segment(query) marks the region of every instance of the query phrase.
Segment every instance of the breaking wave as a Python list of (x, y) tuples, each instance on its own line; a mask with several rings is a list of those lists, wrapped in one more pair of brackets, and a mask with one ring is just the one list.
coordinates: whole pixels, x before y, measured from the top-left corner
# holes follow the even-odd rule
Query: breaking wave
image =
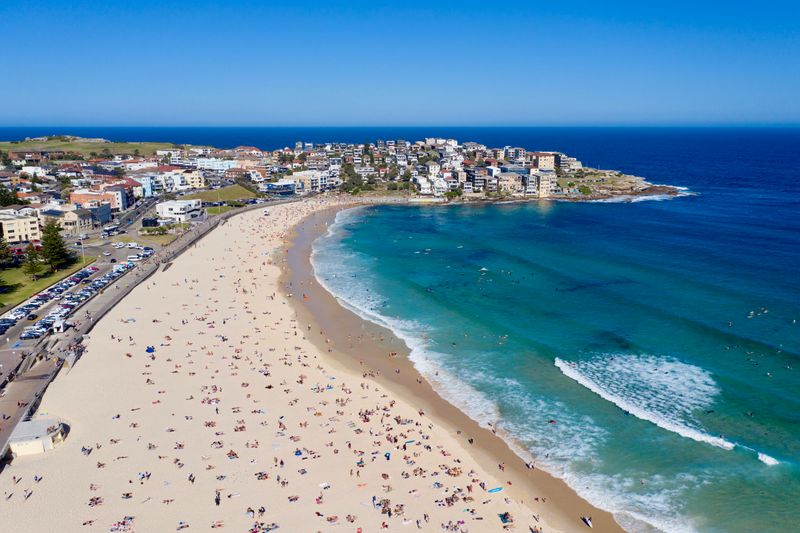
[(616, 355), (583, 361), (570, 362), (556, 357), (554, 365), (566, 376), (630, 414), (680, 436), (728, 450), (738, 447), (757, 453), (758, 459), (768, 465), (779, 464), (777, 460), (753, 449), (728, 440), (723, 436), (714, 436), (705, 431), (694, 416), (696, 412), (711, 407), (720, 391), (710, 372), (699, 367), (679, 361), (673, 358), (647, 355)]

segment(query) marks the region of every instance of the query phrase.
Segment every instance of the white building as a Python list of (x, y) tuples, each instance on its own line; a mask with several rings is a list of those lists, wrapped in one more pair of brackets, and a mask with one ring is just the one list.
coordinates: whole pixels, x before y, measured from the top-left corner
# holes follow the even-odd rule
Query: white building
[(200, 217), (203, 213), (202, 205), (202, 201), (198, 199), (192, 200), (175, 200), (163, 202), (156, 205), (156, 211), (159, 218), (172, 220), (176, 222), (185, 222), (192, 219)]
[(319, 192), (324, 191), (330, 188), (328, 181), (329, 176), (328, 172), (311, 170), (294, 172), (290, 177), (305, 193), (314, 192)]
[(63, 441), (66, 436), (65, 425), (56, 419), (36, 418), (32, 420), (20, 422), (12, 433), (9, 442), (9, 449), (14, 457), (40, 454), (53, 449), (55, 445)]
[(37, 214), (23, 214), (12, 209), (0, 210), (0, 236), (9, 243), (16, 243), (39, 240), (41, 239), (41, 233)]
[(25, 174), (32, 177), (43, 177), (46, 175), (46, 171), (42, 167), (36, 166), (23, 166), (21, 170), (21, 174)]
[(443, 196), (447, 192), (449, 188), (448, 184), (446, 180), (440, 177), (436, 177), (431, 179), (431, 183), (432, 191), (435, 196)]
[(213, 158), (207, 157), (209, 158), (197, 158), (196, 163), (197, 168), (201, 170), (208, 170), (220, 172), (240, 166), (236, 160)]

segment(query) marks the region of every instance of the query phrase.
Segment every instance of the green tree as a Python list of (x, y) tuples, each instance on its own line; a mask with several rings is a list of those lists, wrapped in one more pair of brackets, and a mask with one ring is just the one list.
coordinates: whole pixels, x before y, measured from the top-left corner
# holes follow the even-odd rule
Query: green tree
[(41, 265), (39, 261), (39, 254), (33, 245), (30, 243), (26, 249), (26, 256), (23, 265), (23, 272), (33, 280), (35, 280), (41, 269)]
[(45, 225), (42, 231), (41, 246), (41, 259), (50, 266), (51, 271), (55, 271), (69, 262), (71, 257), (64, 241), (60, 233), (60, 227), (55, 221), (49, 220)]
[(342, 189), (347, 192), (352, 192), (361, 188), (363, 184), (363, 180), (360, 175), (356, 173), (352, 164), (348, 163), (342, 166), (341, 175), (343, 182)]
[(9, 246), (7, 242), (4, 238), (0, 237), (0, 268), (5, 268), (11, 264), (13, 260), (13, 257)]
[(458, 198), (462, 196), (463, 192), (461, 188), (459, 188), (455, 190), (448, 191), (445, 193), (445, 197), (449, 200), (453, 200)]
[(18, 196), (4, 187), (0, 186), (0, 206), (4, 206), (18, 204), (24, 204), (28, 201), (19, 200)]

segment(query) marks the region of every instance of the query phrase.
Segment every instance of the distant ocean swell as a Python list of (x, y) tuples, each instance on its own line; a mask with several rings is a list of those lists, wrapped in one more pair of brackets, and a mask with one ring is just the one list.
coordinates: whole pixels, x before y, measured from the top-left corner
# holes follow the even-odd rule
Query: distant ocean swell
[(686, 196), (693, 196), (697, 194), (686, 187), (676, 187), (679, 191), (676, 195), (666, 194), (636, 195), (624, 195), (607, 198), (588, 200), (591, 203), (633, 203), (645, 201), (663, 201)]
[[(339, 212), (325, 235), (315, 241), (312, 248), (311, 261), (318, 282), (344, 306), (362, 318), (390, 330), (410, 348), (409, 356), (416, 369), (432, 383), (443, 397), (486, 428), (489, 423), (495, 424), (510, 447), (525, 461), (536, 459), (537, 466), (563, 479), (586, 500), (613, 513), (619, 523), (629, 531), (638, 532), (666, 531), (691, 533), (696, 531), (687, 520), (676, 513), (680, 507), (679, 496), (683, 488), (700, 482), (694, 479), (673, 480), (674, 489), (661, 489), (632, 497), (625, 489), (625, 480), (601, 474), (588, 474), (572, 467), (575, 461), (592, 462), (595, 448), (606, 439), (605, 430), (593, 424), (591, 418), (570, 412), (566, 406), (533, 396), (513, 379), (494, 377), (486, 373), (467, 375), (449, 366), (444, 370), (445, 355), (430, 348), (430, 325), (388, 316), (380, 311), (384, 304), (384, 297), (373, 290), (370, 269), (376, 267), (369, 259), (341, 245), (347, 224), (359, 221), (364, 208), (354, 208)], [(548, 413), (559, 412), (559, 425), (548, 425)], [(502, 400), (504, 412), (519, 413), (519, 417), (503, 418), (499, 404)], [(532, 427), (547, 427), (553, 431), (548, 434), (532, 431)], [(483, 390), (497, 390), (499, 395), (493, 400)]]

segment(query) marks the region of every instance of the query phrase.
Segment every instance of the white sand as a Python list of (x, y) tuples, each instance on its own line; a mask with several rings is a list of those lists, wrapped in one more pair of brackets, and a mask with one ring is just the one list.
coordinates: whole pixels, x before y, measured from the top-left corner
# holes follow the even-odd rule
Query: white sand
[[(507, 491), (491, 494), (482, 489), (503, 486), (494, 474), (484, 471), (449, 434), (408, 404), (394, 400), (377, 385), (331, 361), (303, 337), (308, 325), (298, 325), (278, 282), (287, 229), (320, 204), (319, 200), (271, 207), (267, 218), (258, 210), (231, 219), (138, 288), (100, 322), (87, 342), (87, 352), (72, 371), (61, 375), (47, 392), (40, 411), (68, 422), (72, 429), (66, 441), (45, 455), (17, 459), (0, 474), (0, 530), (34, 532), (69, 531), (106, 531), (125, 516), (134, 516), (132, 532), (174, 531), (182, 520), (193, 530), (209, 530), (217, 520), (225, 531), (252, 532), (255, 522), (280, 525), (280, 531), (380, 531), (443, 530), (442, 524), (454, 524), (452, 531), (503, 531), (497, 514), (509, 511), (516, 521), (513, 530), (527, 532), (538, 524), (529, 509), (505, 498)], [(391, 518), (371, 502), (388, 499)], [(145, 351), (148, 344), (156, 347), (152, 360)], [(89, 507), (90, 498), (102, 498), (102, 504)], [(81, 452), (82, 447), (93, 448), (89, 456)], [(140, 482), (139, 473), (151, 474)]]

